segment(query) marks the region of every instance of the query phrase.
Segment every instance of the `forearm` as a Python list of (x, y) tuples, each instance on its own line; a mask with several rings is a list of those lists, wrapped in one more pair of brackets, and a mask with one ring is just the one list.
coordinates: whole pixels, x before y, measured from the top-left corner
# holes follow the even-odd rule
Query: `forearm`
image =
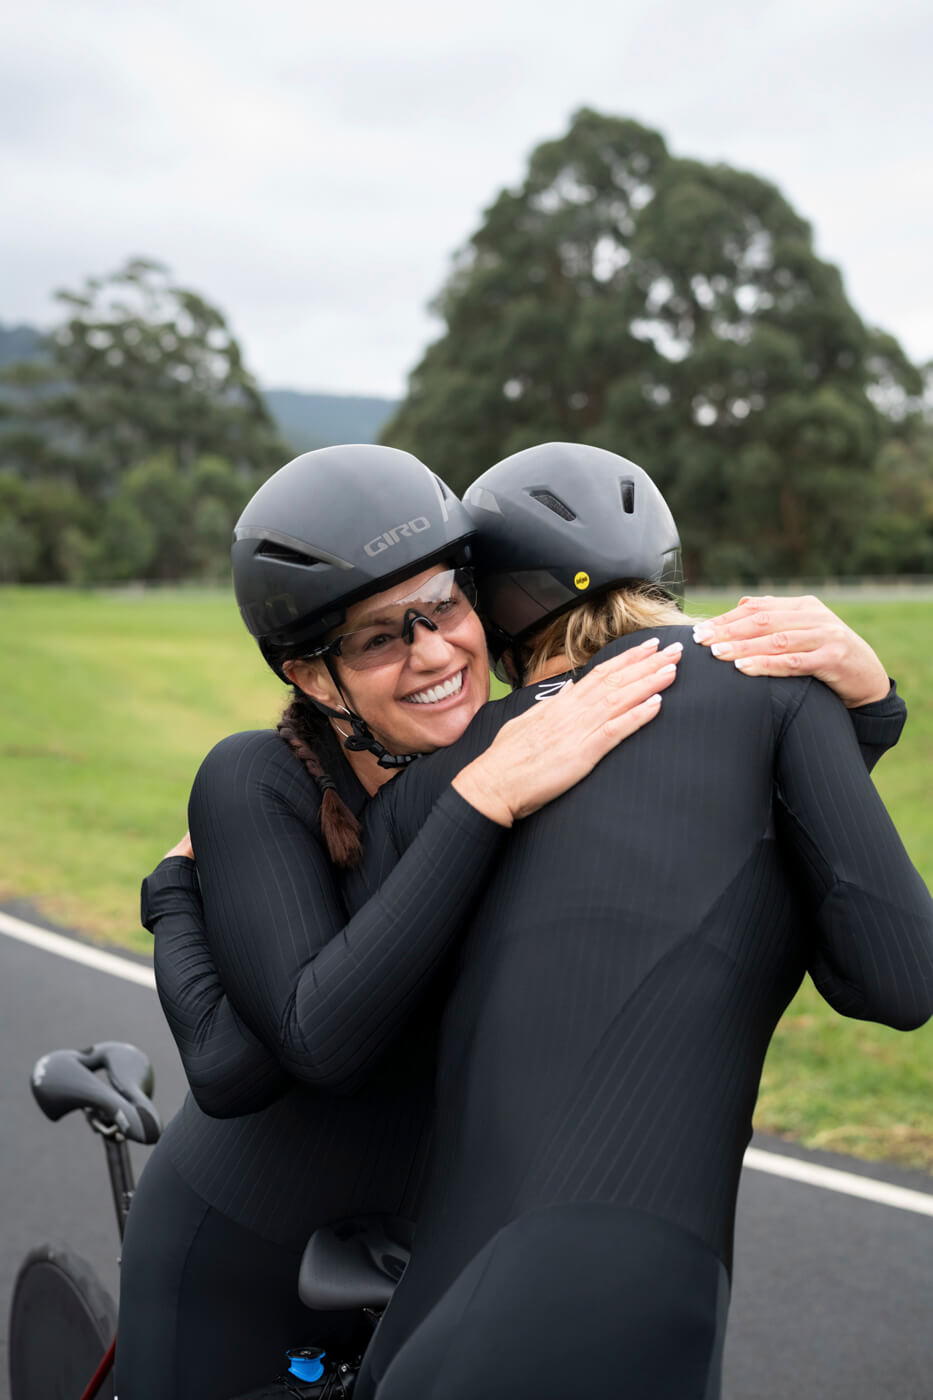
[(290, 1075), (320, 1087), (347, 1093), (366, 1079), (403, 1028), (459, 934), (507, 833), (450, 792), (429, 814), (422, 834), (399, 862), (397, 852), (384, 846), (376, 883), (360, 889), (359, 910), (350, 920), (318, 833), (318, 794), (281, 741), (256, 734), (226, 740), (202, 765), (191, 796), (189, 820), (200, 875), (209, 945), (216, 969), (236, 1011)]
[[(294, 1076), (340, 1092), (349, 1092), (364, 1082), (420, 1003), (465, 926), (474, 903), (488, 879), (504, 837), (504, 828), (477, 812), (453, 790), (443, 793), (420, 833), (393, 870), (337, 936), (321, 949), (299, 974), (282, 1023), (277, 1055)], [(358, 877), (355, 890), (361, 895), (365, 883)]]
[(843, 711), (823, 687), (813, 683), (782, 738), (778, 756), (777, 779), (783, 831), (794, 848), (809, 896), (816, 909), (817, 940), (811, 959), (811, 973), (822, 994), (839, 1012), (909, 1030), (923, 1023), (933, 1011), (933, 901), (909, 859), (880, 798), (866, 772)]
[(212, 1116), (227, 1117), (256, 1112), (277, 1097), (288, 1084), (288, 1076), (263, 1044), (238, 1017), (226, 996), (207, 944), (202, 906), (193, 861), (179, 858), (164, 860), (143, 884), (142, 921), (154, 936), (154, 967), (159, 997), (193, 1094), (201, 1109)]

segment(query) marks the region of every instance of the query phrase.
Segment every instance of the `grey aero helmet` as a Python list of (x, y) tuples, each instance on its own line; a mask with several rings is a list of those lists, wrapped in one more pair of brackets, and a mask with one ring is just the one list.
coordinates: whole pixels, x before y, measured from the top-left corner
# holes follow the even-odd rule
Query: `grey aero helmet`
[(464, 502), (477, 530), (474, 552), (479, 588), (479, 608), (486, 625), (491, 649), (497, 657), (509, 646), (581, 601), (633, 581), (649, 581), (678, 603), (682, 602), (682, 565), (679, 532), (663, 496), (644, 470), (622, 456), (597, 447), (570, 443), (545, 443), (507, 457), (479, 477), (465, 493)]
[(235, 525), (232, 558), (235, 593), (243, 620), (270, 666), (283, 679), (281, 659), (315, 643), (344, 620), (349, 605), (443, 559), (458, 567), (468, 562), (474, 525), (458, 499), (425, 465), (409, 453), (385, 445), (338, 445), (301, 454), (272, 475), (253, 496)]

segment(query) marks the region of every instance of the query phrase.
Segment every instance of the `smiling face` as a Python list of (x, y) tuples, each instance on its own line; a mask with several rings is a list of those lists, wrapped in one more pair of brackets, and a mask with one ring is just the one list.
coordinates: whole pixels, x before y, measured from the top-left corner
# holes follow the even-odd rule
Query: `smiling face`
[[(332, 660), (347, 704), (366, 721), (376, 738), (393, 754), (423, 753), (455, 743), (489, 695), (488, 659), (482, 626), (472, 606), (460, 606), (452, 617), (438, 610), (449, 605), (438, 599), (439, 581), (450, 571), (439, 564), (348, 608), (344, 622), (328, 641), (341, 634), (344, 654)], [(304, 692), (336, 710), (344, 704), (323, 661), (300, 661), (289, 664), (288, 675)], [(411, 643), (393, 647), (385, 645), (394, 627), (396, 636), (407, 615), (424, 615), (438, 621), (436, 631), (416, 619), (405, 634)], [(361, 778), (373, 764), (372, 755), (348, 753), (348, 759)], [(365, 760), (362, 772), (355, 759)]]

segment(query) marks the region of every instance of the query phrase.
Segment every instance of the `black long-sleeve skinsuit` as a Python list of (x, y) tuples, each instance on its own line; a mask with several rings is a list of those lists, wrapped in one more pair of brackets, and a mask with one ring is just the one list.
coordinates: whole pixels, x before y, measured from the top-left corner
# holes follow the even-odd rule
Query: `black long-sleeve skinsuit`
[[(398, 1200), (379, 1178), (391, 1154), (379, 1138), (386, 1130), (386, 1115), (379, 1112), (379, 1100), (364, 1101), (344, 1142), (345, 1125), (320, 1095), (290, 1091), (288, 1115), (279, 1106), (233, 1123), (210, 1123), (189, 1104), (169, 1136), (170, 1160), (203, 1201), (262, 1241), (272, 1231), (300, 1248), (301, 1233), (327, 1217), (362, 1209), (398, 1212)], [(165, 862), (151, 889), (151, 920), (158, 924), (156, 947), (162, 993), (191, 1078), (200, 1095), (215, 1093), (214, 1111), (235, 1112), (240, 1101), (254, 1107), (277, 1077), (223, 998), (202, 939), (189, 862)], [(226, 742), (208, 771), (214, 779), (235, 763), (237, 782), (201, 793), (209, 810), (226, 810), (238, 822), (243, 809), (257, 804), (275, 814), (261, 829), (249, 824), (247, 838), (263, 856), (284, 846), (289, 852), (282, 869), (274, 865), (257, 883), (277, 889), (261, 938), (271, 940), (270, 927), (286, 926), (308, 958), (321, 941), (293, 931), (310, 918), (311, 891), (295, 885), (291, 872), (302, 841), (309, 846), (317, 793), (292, 756), (274, 735), (247, 735)], [(254, 856), (244, 849), (222, 860), (229, 883), (229, 907), (218, 911), (211, 901), (210, 849), (202, 833), (198, 851), (209, 891), (208, 912), (216, 946), (232, 937), (223, 920), (231, 917), (235, 936), (243, 930), (236, 910), (258, 881)], [(870, 758), (897, 739), (904, 709), (894, 698), (851, 716)], [(332, 1174), (344, 1179), (350, 1163), (359, 1175), (354, 1203), (337, 1202)], [(218, 1298), (214, 1313), (228, 1312), (234, 1329), (243, 1325), (243, 1306), (236, 1297)], [(455, 841), (440, 855), (449, 885), (455, 883), (461, 850)], [(481, 819), (462, 811), (458, 814), (476, 826), (459, 834), (469, 844), (489, 828)], [(136, 1233), (142, 1247), (153, 1227), (153, 1211), (141, 1210)], [(151, 1279), (150, 1298), (170, 1282), (175, 1263)], [(393, 1143), (401, 1160), (412, 1155), (396, 1120)], [(207, 1264), (188, 1259), (184, 1271), (197, 1281)], [(401, 950), (408, 947), (407, 930), (397, 926), (391, 938)], [(240, 984), (241, 1008), (250, 1014), (250, 986)], [(421, 875), (409, 875), (415, 895), (425, 903)], [(295, 1341), (295, 1324), (286, 1318), (284, 1328), (290, 1341)], [(171, 1341), (178, 1356), (186, 1354), (186, 1342)], [(423, 1084), (425, 1075), (409, 1064), (413, 1080)], [(266, 1039), (281, 1052), (281, 1033)], [(322, 1141), (331, 1149), (343, 1142), (344, 1151), (321, 1152)], [(204, 1299), (192, 1308), (196, 1317), (207, 1309)], [(422, 1052), (420, 1070), (430, 1070), (429, 1057)], [(279, 1030), (287, 1030), (292, 1017), (283, 1015)], [(244, 941), (255, 950), (255, 928)], [(385, 1015), (384, 987), (376, 999)], [(313, 1021), (314, 1007), (309, 1000), (304, 1009)], [(294, 1045), (283, 1054), (293, 1064)], [(381, 1157), (370, 1163), (368, 1152), (381, 1152)], [(365, 1208), (359, 1201), (370, 1191)], [(295, 786), (304, 788), (299, 802)]]
[[(235, 735), (218, 745), (201, 765), (188, 813), (211, 937), (208, 944), (194, 864), (179, 857), (164, 861), (144, 885), (144, 921), (156, 928), (155, 965), (160, 995), (193, 1090), (147, 1162), (132, 1207), (123, 1249), (116, 1390), (121, 1400), (220, 1400), (258, 1385), (282, 1369), (285, 1348), (311, 1336), (340, 1338), (351, 1320), (310, 1317), (296, 1297), (297, 1264), (314, 1227), (342, 1216), (375, 1213), (414, 1218), (424, 1173), (431, 1118), (436, 1015), (421, 996), (493, 863), (505, 833), (450, 791), (437, 805), (417, 842), (375, 900), (349, 922), (318, 829), (319, 789), (274, 730)], [(359, 813), (366, 795), (340, 759), (331, 766), (342, 797)], [(221, 977), (262, 1038), (248, 1031), (222, 990)]]
[[(497, 1400), (515, 1396), (703, 1400), (718, 1394), (738, 1181), (762, 1064), (774, 1026), (808, 968), (825, 998), (840, 1012), (906, 1029), (920, 1025), (933, 1011), (933, 907), (864, 768), (843, 706), (818, 682), (747, 679), (692, 644), (688, 630), (665, 629), (664, 640), (686, 643), (679, 674), (656, 720), (606, 757), (588, 779), (517, 827), (472, 919), (439, 1040), (435, 1146), (411, 1262), (375, 1338), (356, 1393), (360, 1400)], [(358, 900), (404, 850), (450, 776), (488, 743), (504, 719), (553, 690), (549, 681), (480, 714), (459, 744), (420, 763), (371, 803), (367, 812), (368, 862), (353, 894)], [(639, 633), (607, 650), (637, 645)]]

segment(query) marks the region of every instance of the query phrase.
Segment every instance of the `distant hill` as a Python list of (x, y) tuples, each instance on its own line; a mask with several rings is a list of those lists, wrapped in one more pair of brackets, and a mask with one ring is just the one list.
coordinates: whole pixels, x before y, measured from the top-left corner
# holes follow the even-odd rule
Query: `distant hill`
[[(267, 405), (283, 437), (299, 451), (342, 442), (377, 442), (381, 430), (398, 405), (396, 400), (377, 397), (307, 393), (285, 389), (262, 390)], [(28, 325), (5, 326), (0, 322), (0, 366), (19, 359), (30, 358), (38, 353), (40, 333)]]
[(382, 428), (397, 408), (399, 402), (388, 398), (310, 393), (281, 389), (262, 390), (271, 413), (284, 437), (300, 451), (324, 445), (349, 442), (365, 443), (377, 441)]
[(17, 360), (31, 358), (38, 353), (40, 334), (36, 329), (24, 324), (8, 327), (0, 323), (0, 366)]

